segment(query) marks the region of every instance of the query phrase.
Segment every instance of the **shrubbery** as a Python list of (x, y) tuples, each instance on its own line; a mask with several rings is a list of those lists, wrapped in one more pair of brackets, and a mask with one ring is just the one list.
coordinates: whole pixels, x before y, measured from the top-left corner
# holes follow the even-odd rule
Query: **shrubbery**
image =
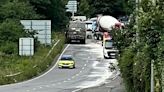
[(141, 5), (139, 10), (134, 17), (138, 17), (138, 22), (134, 21), (128, 28), (120, 31), (114, 31), (112, 32), (116, 45), (121, 52), (120, 51), (120, 56), (118, 60), (119, 61), (119, 65), (127, 90), (127, 92), (150, 92), (150, 81), (151, 75), (150, 77), (151, 71), (151, 62), (154, 61), (154, 77), (155, 85), (154, 83), (155, 92), (161, 92), (162, 90), (162, 84), (161, 82), (162, 78), (161, 74), (162, 68), (161, 66), (164, 59), (164, 50), (163, 46), (164, 46), (163, 42), (164, 42), (163, 38), (164, 34), (163, 30), (164, 26), (163, 27), (164, 21), (161, 19), (164, 19), (164, 15), (162, 14), (164, 7), (161, 5), (162, 1), (160, 3), (160, 0), (156, 2), (156, 6), (152, 4), (152, 1), (148, 0), (141, 0), (143, 1), (139, 4)]
[[(64, 33), (55, 33), (55, 35), (59, 35), (53, 40), (60, 40), (60, 41), (55, 47), (47, 58), (45, 58), (52, 46), (50, 47), (40, 46), (38, 49), (38, 50), (34, 56), (30, 58), (31, 57), (20, 57), (16, 55), (12, 56), (4, 56), (4, 57), (0, 59), (0, 83), (1, 85), (5, 84), (18, 82), (26, 80), (38, 75), (44, 71), (51, 66), (52, 62), (53, 62), (55, 57), (61, 52), (64, 46), (65, 39), (64, 37)], [(12, 75), (15, 74), (17, 75)]]

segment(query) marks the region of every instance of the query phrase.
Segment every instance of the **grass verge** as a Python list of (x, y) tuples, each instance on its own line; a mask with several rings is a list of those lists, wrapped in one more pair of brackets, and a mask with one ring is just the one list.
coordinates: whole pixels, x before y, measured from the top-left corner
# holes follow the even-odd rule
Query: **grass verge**
[(0, 85), (9, 84), (18, 82), (22, 81), (27, 80), (34, 77), (35, 76), (37, 76), (42, 73), (48, 68), (49, 68), (52, 63), (53, 62), (55, 57), (61, 52), (64, 46), (65, 40), (65, 38), (64, 33), (60, 32), (54, 32), (52, 38), (53, 36), (53, 44), (59, 40), (60, 40), (58, 44), (53, 48), (51, 53), (47, 56), (48, 53), (52, 47), (52, 46), (45, 47), (44, 45), (40, 46), (39, 46), (37, 51), (33, 57), (21, 57), (16, 55), (10, 56), (0, 56)]

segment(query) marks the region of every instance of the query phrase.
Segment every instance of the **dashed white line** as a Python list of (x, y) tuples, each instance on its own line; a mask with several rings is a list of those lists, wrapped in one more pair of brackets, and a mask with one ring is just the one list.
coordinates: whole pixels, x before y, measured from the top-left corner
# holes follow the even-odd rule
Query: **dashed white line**
[(77, 77), (79, 74), (76, 74)]
[(84, 70), (86, 68), (83, 67), (82, 69)]
[(36, 90), (36, 88), (31, 89), (34, 90)]
[(67, 79), (69, 81), (72, 79)]
[[(57, 65), (59, 61), (59, 60), (64, 53), (70, 45), (69, 43), (64, 49), (62, 53), (60, 55), (57, 61), (53, 67), (46, 72), (39, 76), (29, 80), (23, 82), (17, 83), (16, 84), (23, 84), (28, 83), (35, 80), (40, 78), (46, 75), (54, 69)], [(8, 84), (10, 85), (5, 85), (1, 86), (0, 87), (4, 87), (7, 86), (6, 87), (10, 86), (14, 86), (15, 84)], [(58, 40), (54, 45), (54, 46), (57, 45), (60, 40)]]
[(62, 82), (66, 82), (68, 81), (64, 81)]
[(71, 92), (77, 92), (81, 90), (81, 88), (79, 89), (77, 89)]
[(74, 76), (72, 76), (72, 79), (76, 77)]
[(41, 89), (43, 87), (38, 87)]
[(55, 86), (57, 84), (52, 84), (52, 86)]
[(51, 87), (48, 85), (46, 85), (46, 87)]
[(83, 65), (86, 66), (87, 66), (87, 64)]

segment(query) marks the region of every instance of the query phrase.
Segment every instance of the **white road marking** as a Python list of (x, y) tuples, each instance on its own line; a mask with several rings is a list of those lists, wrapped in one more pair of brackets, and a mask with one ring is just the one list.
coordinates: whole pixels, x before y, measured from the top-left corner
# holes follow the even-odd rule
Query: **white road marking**
[(57, 84), (52, 84), (52, 86), (55, 86)]
[(48, 85), (46, 85), (46, 87), (51, 87)]
[(64, 81), (62, 82), (66, 82), (68, 81)]
[(72, 79), (67, 79), (69, 81)]
[(76, 74), (77, 77), (79, 74)]
[(83, 67), (82, 69), (84, 70), (86, 68)]
[(25, 90), (28, 92), (31, 90)]
[[(46, 72), (39, 76), (29, 80), (23, 82), (11, 84), (5, 85), (0, 86), (0, 87), (4, 87), (7, 86), (5, 87), (9, 86), (20, 85), (18, 84), (22, 85), (20, 84), (25, 84), (40, 78), (46, 75), (54, 69), (57, 65), (59, 61), (59, 60), (64, 53), (70, 45), (69, 43), (64, 49), (62, 53), (61, 53), (54, 66)], [(56, 45), (55, 43), (54, 45)]]
[(76, 77), (74, 76), (72, 76), (72, 79)]
[(43, 87), (38, 87), (41, 89)]
[(31, 89), (34, 90), (36, 90), (36, 88)]
[(78, 89), (77, 89), (71, 92), (77, 92), (81, 90), (81, 88), (80, 88)]
[(87, 64), (83, 65), (86, 66), (87, 66)]
[(22, 82), (13, 84), (5, 85), (0, 86), (1, 87), (10, 86), (14, 86), (15, 84), (19, 85), (17, 84), (25, 84), (40, 78), (46, 75), (54, 69), (57, 65), (61, 57), (70, 45), (69, 43), (64, 49), (62, 53), (61, 53), (54, 66), (49, 70), (43, 74), (39, 76), (29, 80)]

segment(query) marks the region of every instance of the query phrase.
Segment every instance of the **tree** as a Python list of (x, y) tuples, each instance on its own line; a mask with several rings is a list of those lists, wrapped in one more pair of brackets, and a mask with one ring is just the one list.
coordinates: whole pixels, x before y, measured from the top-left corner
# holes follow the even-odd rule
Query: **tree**
[[(134, 15), (135, 14), (137, 13), (138, 21), (133, 21), (132, 26), (130, 26), (127, 31), (127, 29), (120, 32), (116, 31), (114, 31), (114, 41), (116, 41), (116, 46), (120, 48), (119, 49), (119, 50), (123, 51), (120, 55), (119, 64), (123, 78), (127, 87), (127, 92), (150, 92), (150, 67), (151, 61), (154, 61), (154, 84), (155, 92), (161, 92), (162, 87), (162, 83), (161, 81), (164, 74), (164, 72), (161, 76), (161, 73), (164, 69), (160, 66), (164, 66), (163, 60), (164, 60), (163, 53), (164, 55), (163, 40), (164, 34), (163, 30), (164, 26), (163, 27), (164, 21), (161, 19), (164, 19), (163, 11), (164, 7), (162, 6), (160, 1), (157, 1), (155, 6), (151, 0), (142, 0), (139, 5), (139, 11), (135, 11)], [(135, 54), (134, 58), (129, 59), (133, 61), (131, 65), (128, 64), (132, 62), (130, 62), (126, 59), (128, 59), (130, 55), (127, 55), (126, 52), (132, 49), (136, 49), (130, 53), (134, 54)], [(130, 77), (134, 79), (133, 80), (130, 84), (129, 82), (130, 81), (126, 79)], [(136, 26), (138, 26), (138, 30), (137, 31)], [(129, 37), (129, 34), (133, 36)], [(136, 34), (137, 32), (137, 35), (133, 35)], [(124, 47), (122, 48), (121, 49), (120, 47)], [(124, 66), (129, 66), (127, 67)], [(133, 72), (132, 74), (130, 73)]]
[(97, 14), (110, 15), (116, 17), (122, 16), (124, 15), (128, 15), (133, 12), (131, 11), (135, 8), (133, 8), (134, 6), (131, 1), (132, 0), (100, 0), (102, 1), (98, 0), (90, 0), (88, 1), (90, 6), (91, 7), (90, 12), (93, 12), (93, 14), (91, 14), (92, 16)]
[(87, 0), (80, 0), (79, 10), (78, 11), (80, 15), (86, 15), (88, 18), (90, 15), (90, 8), (89, 4)]
[(37, 14), (36, 13), (33, 9), (33, 7), (28, 3), (24, 2), (20, 2), (16, 0), (10, 2), (8, 2), (1, 6), (0, 11), (0, 20), (4, 20), (8, 18), (13, 19), (39, 19), (41, 16)]
[(6, 20), (2, 23), (0, 25), (0, 42), (1, 46), (0, 47), (0, 51), (1, 51), (6, 54), (13, 54), (17, 52), (18, 44), (17, 44), (19, 40), (20, 37), (22, 37), (26, 36), (26, 34), (24, 30), (23, 31), (23, 27), (20, 23), (19, 20), (10, 20), (8, 19)]
[(46, 17), (41, 19), (47, 19), (52, 20), (52, 27), (55, 28), (59, 29), (64, 28), (66, 27), (64, 26), (68, 23), (68, 19), (66, 15), (66, 11), (65, 4), (66, 6), (66, 1), (69, 1), (67, 0), (25, 0), (28, 2), (32, 5), (34, 6), (36, 12), (41, 15), (42, 15)]

